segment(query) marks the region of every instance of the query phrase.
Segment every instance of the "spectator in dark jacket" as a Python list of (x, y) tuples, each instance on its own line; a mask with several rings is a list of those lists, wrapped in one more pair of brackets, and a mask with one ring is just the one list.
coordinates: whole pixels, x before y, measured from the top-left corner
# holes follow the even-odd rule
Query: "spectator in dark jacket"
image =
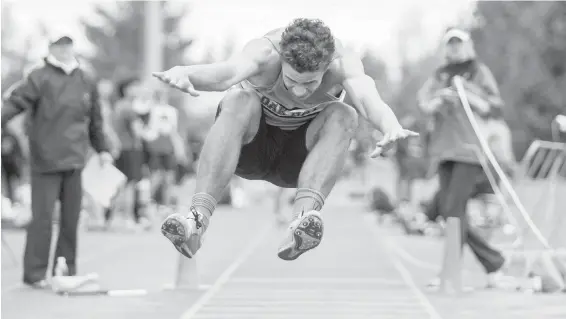
[(488, 274), (488, 285), (497, 285), (501, 276), (501, 271), (505, 260), (501, 253), (489, 245), (480, 235), (470, 228), (466, 213), (467, 202), (476, 194), (487, 179), (478, 157), (481, 153), (479, 142), (466, 115), (453, 84), (453, 79), (458, 75), (463, 81), (467, 96), (477, 121), (481, 122), (489, 118), (500, 117), (502, 102), (496, 82), (488, 67), (476, 58), (470, 35), (463, 30), (451, 29), (445, 34), (443, 43), (446, 63), (438, 69), (424, 85), (419, 94), (419, 103), (424, 112), (434, 115), (435, 128), (430, 137), (429, 149), (433, 162), (438, 164), (438, 171), (440, 188), (434, 198), (427, 213), (431, 218), (438, 214), (444, 217), (458, 217), (461, 222), (462, 243), (467, 243)]
[(55, 257), (66, 257), (70, 275), (76, 275), (77, 227), (81, 209), (82, 191), (81, 173), (86, 161), (90, 145), (100, 154), (100, 160), (105, 164), (109, 164), (113, 161), (105, 142), (101, 112), (98, 102), (96, 84), (80, 67), (74, 55), (72, 39), (66, 35), (52, 38), (49, 45), (49, 54), (40, 65), (33, 69), (7, 92), (2, 109), (2, 128), (16, 115), (25, 111), (28, 118), (27, 125), (27, 134), (29, 138), (32, 198), (32, 222), (28, 225), (24, 258), (24, 283), (36, 287), (44, 287), (50, 246), (52, 216), (57, 199), (61, 204), (60, 232)]

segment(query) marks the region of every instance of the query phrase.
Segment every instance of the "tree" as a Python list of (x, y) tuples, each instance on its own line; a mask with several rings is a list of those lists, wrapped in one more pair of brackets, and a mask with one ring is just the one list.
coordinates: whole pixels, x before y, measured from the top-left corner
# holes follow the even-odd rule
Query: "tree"
[[(13, 84), (22, 78), (25, 69), (33, 63), (37, 58), (31, 54), (35, 39), (30, 34), (23, 37), (18, 37), (15, 31), (18, 27), (16, 22), (13, 17), (13, 11), (11, 2), (2, 1), (1, 34), (2, 78), (2, 94)], [(41, 37), (44, 32), (44, 26), (39, 23), (38, 28)]]
[(403, 117), (407, 115), (412, 115), (418, 117), (422, 115), (420, 110), (417, 106), (417, 94), (424, 83), (431, 75), (436, 67), (440, 64), (438, 57), (433, 55), (425, 56), (415, 61), (405, 60), (401, 66), (401, 80), (396, 88), (392, 104), (396, 106), (399, 117)]
[(471, 32), (478, 55), (492, 70), (499, 84), (506, 105), (505, 115), (514, 134), (516, 155), (521, 156), (533, 139), (551, 139), (550, 122), (559, 113), (566, 114), (566, 2), (478, 2), (476, 14), (481, 23)]
[[(424, 83), (430, 76), (436, 67), (441, 63), (435, 52), (427, 52), (423, 54), (423, 35), (424, 23), (420, 8), (416, 7), (408, 10), (405, 14), (404, 21), (412, 21), (402, 25), (398, 31), (396, 37), (398, 41), (397, 52), (400, 59), (400, 79), (392, 93), (392, 103), (396, 108), (396, 113), (400, 119), (410, 115), (415, 118), (425, 119), (417, 105), (417, 94)], [(422, 54), (417, 56), (415, 52)]]
[[(90, 57), (86, 57), (100, 78), (116, 79), (135, 74), (143, 70), (144, 49), (144, 8), (145, 2), (130, 1), (126, 2), (117, 2), (115, 9), (101, 6), (95, 7), (95, 18), (81, 20), (86, 35), (90, 42), (95, 45), (95, 53)], [(169, 68), (175, 65), (183, 64), (183, 58), (185, 51), (192, 43), (191, 39), (182, 38), (179, 32), (181, 20), (188, 12), (188, 6), (179, 7), (177, 3), (175, 9), (170, 11), (168, 3), (163, 1), (162, 5), (164, 14), (164, 31), (165, 35), (164, 52), (164, 68)]]
[[(37, 56), (34, 57), (32, 48), (37, 44), (37, 40), (31, 33), (21, 37), (15, 30), (19, 27), (13, 17), (12, 3), (6, 1), (2, 1), (1, 18), (1, 43), (2, 71), (1, 75), (2, 85), (2, 95), (13, 85), (22, 78), (27, 68), (33, 65), (37, 62)], [(8, 127), (17, 137), (22, 146), (25, 155), (27, 158), (27, 140), (25, 132), (25, 113), (16, 117), (9, 123)], [(40, 23), (37, 26), (37, 38), (42, 38), (45, 34), (45, 26)]]

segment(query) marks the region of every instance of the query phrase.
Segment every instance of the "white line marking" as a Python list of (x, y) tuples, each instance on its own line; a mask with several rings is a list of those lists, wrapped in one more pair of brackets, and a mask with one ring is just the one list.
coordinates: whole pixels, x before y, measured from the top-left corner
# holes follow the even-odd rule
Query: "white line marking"
[[(416, 257), (403, 248), (397, 241), (389, 236), (380, 236), (380, 239), (384, 241), (388, 245), (393, 246), (391, 251), (398, 255), (401, 259), (419, 268), (436, 272), (440, 271), (439, 270), (439, 266), (435, 264), (425, 261)], [(363, 216), (368, 221), (373, 221), (372, 216)], [(468, 271), (464, 269), (463, 272), (467, 273)]]
[[(431, 271), (438, 273), (440, 271), (438, 265), (425, 261), (416, 257), (405, 249), (396, 240), (391, 237), (386, 235), (387, 236), (380, 236), (380, 239), (388, 245), (390, 246), (391, 252), (395, 253), (398, 257), (402, 259), (408, 263), (419, 268)], [(462, 273), (465, 275), (469, 275), (470, 271), (466, 269), (462, 269)]]
[(210, 299), (228, 282), (233, 274), (246, 259), (250, 256), (263, 240), (273, 229), (274, 225), (270, 223), (270, 226), (266, 228), (254, 238), (238, 258), (231, 263), (228, 267), (218, 278), (207, 292), (200, 297), (188, 310), (181, 315), (180, 319), (190, 319), (194, 317), (201, 308), (205, 306)]
[(420, 289), (413, 279), (410, 273), (400, 261), (396, 257), (392, 256), (392, 262), (395, 267), (400, 274), (403, 279), (406, 283), (413, 291), (419, 300), (430, 316), (431, 319), (443, 319), (432, 304)]
[(377, 284), (396, 285), (403, 284), (403, 281), (384, 278), (335, 278), (331, 277), (325, 278), (289, 278), (285, 277), (277, 278), (264, 278), (242, 277), (234, 278), (230, 281), (233, 283), (252, 283), (263, 284), (286, 283), (309, 283), (332, 284)]
[(387, 239), (384, 239), (382, 235), (375, 231), (371, 226), (371, 224), (364, 223), (368, 229), (374, 236), (377, 239), (376, 242), (385, 247), (386, 251), (391, 257), (391, 262), (401, 276), (403, 280), (406, 284), (414, 293), (419, 300), (421, 304), (429, 315), (431, 319), (443, 319), (432, 304), (420, 289), (405, 266), (400, 262), (397, 254), (393, 251), (391, 246), (387, 244)]
[(388, 248), (396, 254), (401, 258), (410, 263), (420, 268), (433, 271), (438, 272), (439, 268), (438, 265), (433, 264), (422, 260), (415, 257), (398, 244), (395, 240), (388, 237), (384, 238), (385, 236), (381, 238), (386, 242), (387, 245), (392, 246)]
[[(383, 240), (389, 245), (392, 246), (392, 252), (398, 255), (402, 259), (407, 262), (419, 268), (436, 272), (436, 273), (440, 272), (439, 266), (423, 260), (419, 259), (400, 246), (395, 239), (387, 238)], [(466, 269), (462, 269), (462, 275), (471, 275), (470, 270)]]

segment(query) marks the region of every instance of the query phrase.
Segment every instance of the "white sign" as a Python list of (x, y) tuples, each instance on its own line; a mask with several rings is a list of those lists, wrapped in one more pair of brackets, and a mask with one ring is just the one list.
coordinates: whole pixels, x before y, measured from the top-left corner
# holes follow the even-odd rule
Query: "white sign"
[(94, 199), (93, 200), (105, 208), (109, 207), (112, 199), (126, 182), (126, 176), (114, 166), (109, 164), (103, 166), (98, 155), (93, 155), (88, 161), (82, 173), (83, 190)]

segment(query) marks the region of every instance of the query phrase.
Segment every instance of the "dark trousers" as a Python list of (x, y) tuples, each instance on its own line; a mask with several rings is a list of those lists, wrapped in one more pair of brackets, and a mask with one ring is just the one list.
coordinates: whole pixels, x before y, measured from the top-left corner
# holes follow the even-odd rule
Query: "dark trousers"
[(9, 171), (2, 165), (1, 168), (1, 179), (2, 191), (2, 195), (9, 199), (13, 202), (15, 199), (15, 195), (14, 182), (17, 177)]
[(447, 161), (440, 164), (438, 173), (440, 186), (432, 201), (427, 214), (430, 218), (437, 215), (443, 216), (445, 218), (452, 217), (456, 217), (460, 218), (462, 240), (462, 244), (468, 244), (474, 254), (487, 272), (490, 273), (499, 270), (504, 263), (504, 259), (502, 255), (488, 244), (476, 231), (470, 227), (466, 211), (468, 201), (476, 195), (485, 185), (487, 178), (481, 165), (470, 164), (459, 162)]
[[(140, 192), (138, 188), (138, 182), (128, 182), (128, 186), (133, 188), (133, 195), (132, 215), (135, 222), (138, 223), (141, 217), (142, 217), (141, 213), (144, 207), (140, 201)], [(105, 209), (104, 216), (106, 222), (109, 222), (112, 217), (114, 210), (113, 203), (111, 203), (111, 207)]]
[(55, 257), (65, 257), (69, 268), (69, 275), (75, 275), (76, 269), (77, 229), (82, 201), (82, 192), (81, 169), (50, 173), (42, 173), (32, 172), (31, 177), (32, 221), (28, 224), (24, 260), (24, 282), (32, 283), (45, 278), (48, 263), (50, 244), (52, 233), (52, 218), (56, 202), (60, 199), (60, 230)]

